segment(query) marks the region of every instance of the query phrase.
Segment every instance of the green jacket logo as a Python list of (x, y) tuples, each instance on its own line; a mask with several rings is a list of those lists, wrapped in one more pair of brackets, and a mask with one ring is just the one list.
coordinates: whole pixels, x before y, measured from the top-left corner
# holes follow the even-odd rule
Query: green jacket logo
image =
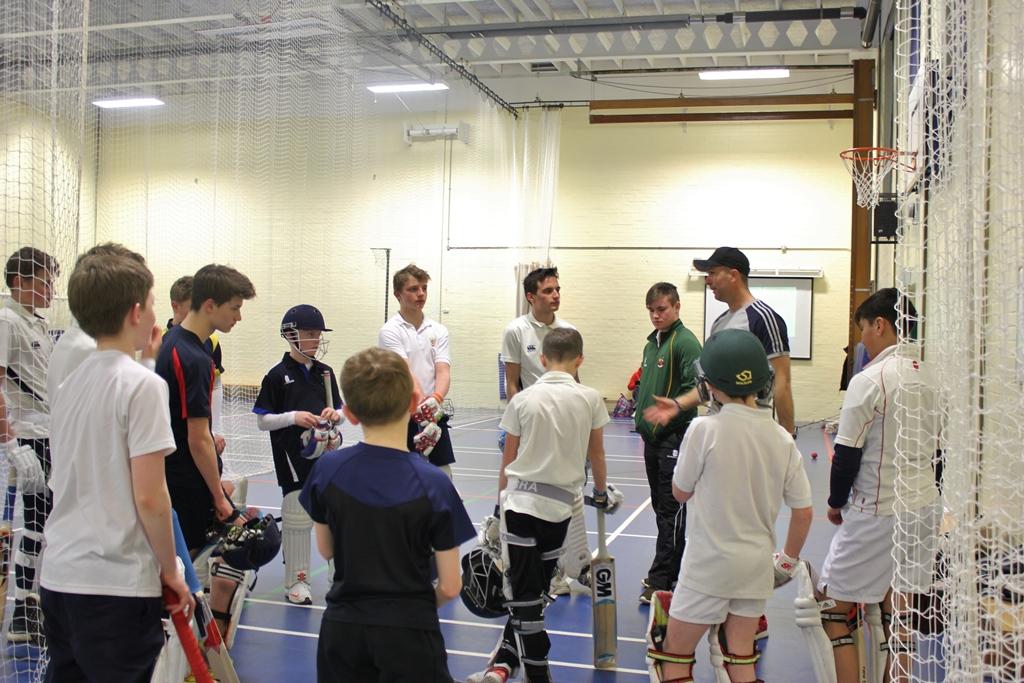
[(743, 386), (744, 385), (748, 385), (752, 383), (752, 372), (749, 370), (745, 370), (740, 372), (735, 375), (737, 385)]

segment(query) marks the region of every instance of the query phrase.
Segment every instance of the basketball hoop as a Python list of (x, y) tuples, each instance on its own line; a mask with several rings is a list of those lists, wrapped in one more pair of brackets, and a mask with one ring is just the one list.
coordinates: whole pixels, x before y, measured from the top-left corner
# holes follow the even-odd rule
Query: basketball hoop
[(864, 208), (874, 208), (878, 203), (883, 181), (895, 166), (905, 171), (913, 171), (915, 167), (914, 155), (891, 148), (869, 147), (860, 147), (841, 151), (840, 156), (853, 179), (857, 194), (857, 204)]

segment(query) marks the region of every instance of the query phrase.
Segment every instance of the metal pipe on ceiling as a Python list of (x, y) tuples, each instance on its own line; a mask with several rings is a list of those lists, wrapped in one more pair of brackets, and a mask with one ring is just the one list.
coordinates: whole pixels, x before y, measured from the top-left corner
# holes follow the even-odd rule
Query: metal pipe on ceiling
[(867, 10), (866, 18), (863, 25), (861, 37), (861, 43), (864, 48), (869, 48), (871, 45), (880, 14), (881, 0), (871, 0)]
[(661, 28), (682, 28), (698, 23), (721, 23), (725, 24), (802, 21), (818, 21), (826, 19), (864, 19), (867, 13), (865, 8), (853, 6), (837, 8), (755, 11), (751, 12), (733, 12), (711, 15), (670, 14), (664, 15), (630, 16), (530, 22), (512, 22), (453, 26), (445, 25), (416, 28), (422, 35), (445, 35), (452, 39), (465, 39), (500, 36), (588, 33), (611, 31), (646, 30)]

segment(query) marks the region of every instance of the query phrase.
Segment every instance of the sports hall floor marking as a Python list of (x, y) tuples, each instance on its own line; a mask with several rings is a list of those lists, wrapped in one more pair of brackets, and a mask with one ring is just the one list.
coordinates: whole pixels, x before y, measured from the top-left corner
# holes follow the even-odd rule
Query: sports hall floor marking
[[(451, 430), (461, 429), (465, 429), (470, 426), (496, 420), (500, 420), (501, 416), (493, 416), (490, 417), (463, 424), (457, 424), (450, 427)], [(499, 431), (495, 429), (496, 430), (466, 430), (469, 431)]]
[[(306, 632), (238, 624), (237, 629), (286, 636), (299, 637), (311, 639), (318, 639), (320, 634)], [(591, 670), (595, 668), (590, 664), (548, 660), (550, 666)], [(464, 656), (485, 659), (490, 658), (490, 653), (482, 653), (467, 651), (446, 649), (446, 653), (453, 656)], [(611, 672), (643, 675), (647, 677), (650, 673), (646, 670), (619, 667), (607, 670)]]

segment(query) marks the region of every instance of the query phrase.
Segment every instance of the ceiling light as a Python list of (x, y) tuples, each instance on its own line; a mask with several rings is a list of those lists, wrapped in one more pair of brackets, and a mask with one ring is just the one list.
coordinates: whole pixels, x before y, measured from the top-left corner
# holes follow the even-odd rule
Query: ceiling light
[(392, 84), (383, 84), (367, 86), (368, 90), (376, 94), (417, 92), (428, 91), (440, 91), (450, 89), (445, 83), (430, 83), (420, 82), (418, 83)]
[(752, 79), (771, 79), (788, 78), (790, 74), (789, 69), (781, 68), (774, 68), (770, 69), (717, 70), (699, 71), (699, 77), (702, 80), (729, 80)]
[(162, 100), (152, 97), (140, 97), (138, 98), (117, 98), (96, 100), (92, 102), (93, 105), (105, 109), (129, 108), (162, 106), (165, 104)]

